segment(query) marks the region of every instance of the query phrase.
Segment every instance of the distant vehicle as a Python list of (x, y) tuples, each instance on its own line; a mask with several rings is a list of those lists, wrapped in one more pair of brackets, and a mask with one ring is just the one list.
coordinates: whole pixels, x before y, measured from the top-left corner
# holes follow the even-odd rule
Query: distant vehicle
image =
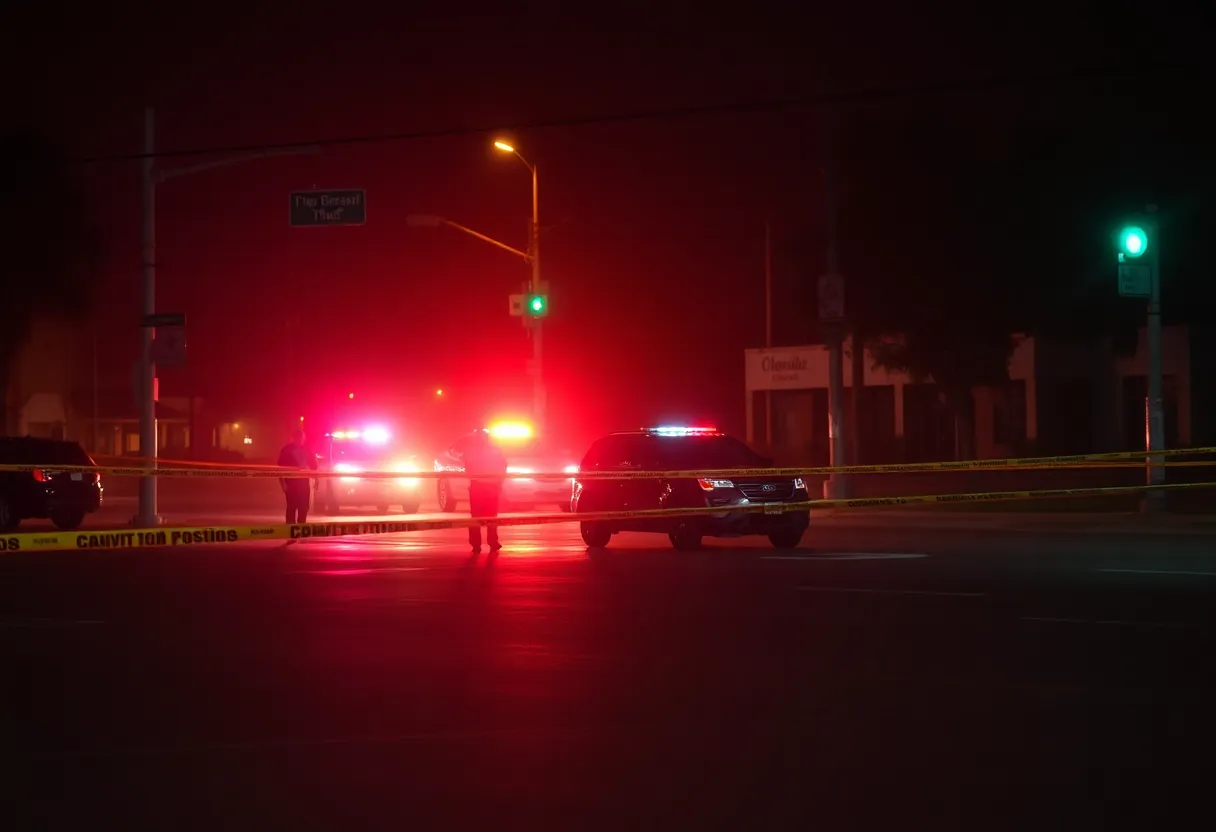
[(320, 479), (317, 495), (317, 505), (324, 514), (337, 515), (343, 507), (352, 508), (374, 507), (383, 514), (398, 505), (405, 514), (417, 513), (421, 504), (422, 481), (416, 477), (388, 478), (366, 478), (357, 475), (370, 471), (390, 471), (405, 474), (416, 473), (421, 470), (417, 456), (404, 451), (389, 429), (379, 425), (370, 425), (362, 428), (333, 430), (325, 434), (323, 452), (318, 454), (319, 471), (350, 475)]
[(58, 470), (56, 466), (95, 466), (94, 461), (79, 443), (29, 437), (0, 438), (0, 464), (42, 466), (32, 471), (0, 471), (0, 532), (14, 531), (24, 519), (49, 519), (60, 530), (74, 530), (81, 526), (87, 514), (95, 512), (100, 508), (103, 490), (99, 473), (93, 472), (73, 472)]
[[(578, 467), (572, 460), (573, 454), (556, 451), (535, 436), (530, 425), (520, 422), (499, 422), (482, 429), (503, 452), (508, 462), (508, 472), (517, 474), (540, 473), (563, 473), (571, 476), (558, 479), (534, 479), (523, 477), (508, 478), (503, 482), (502, 502), (514, 508), (540, 508), (550, 505), (556, 506), (562, 511), (570, 511), (573, 477)], [(454, 512), (460, 503), (469, 501), (469, 481), (467, 477), (455, 476), (437, 480), (437, 498), (440, 509), (445, 512)], [(434, 470), (459, 474), (465, 472), (463, 459), (469, 443), (478, 430), (457, 439), (434, 463)]]
[[(809, 511), (805, 506), (783, 509), (783, 504), (806, 503), (809, 499), (805, 481), (801, 477), (742, 475), (718, 479), (669, 478), (601, 479), (576, 479), (572, 503), (574, 513), (722, 507), (723, 511), (683, 517), (645, 517), (615, 521), (584, 521), (579, 524), (583, 539), (589, 548), (605, 548), (614, 534), (625, 531), (666, 533), (674, 547), (681, 550), (699, 549), (704, 537), (733, 537), (764, 534), (777, 549), (797, 548), (809, 526)], [(594, 442), (580, 464), (580, 472), (643, 471), (657, 472), (767, 468), (772, 464), (739, 440), (709, 427), (659, 427), (631, 432), (613, 433)], [(762, 512), (729, 511), (725, 509), (748, 505), (763, 505)]]

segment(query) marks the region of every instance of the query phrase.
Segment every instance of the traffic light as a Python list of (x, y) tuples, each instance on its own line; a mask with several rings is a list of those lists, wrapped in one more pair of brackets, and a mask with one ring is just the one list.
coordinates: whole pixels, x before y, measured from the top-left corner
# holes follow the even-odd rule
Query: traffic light
[(1148, 235), (1140, 226), (1125, 226), (1119, 233), (1118, 240), (1118, 247), (1121, 260), (1127, 258), (1133, 259), (1141, 257), (1147, 250), (1149, 243)]
[(538, 294), (528, 295), (526, 306), (526, 314), (531, 317), (541, 317), (547, 315), (548, 307), (547, 300), (547, 296)]

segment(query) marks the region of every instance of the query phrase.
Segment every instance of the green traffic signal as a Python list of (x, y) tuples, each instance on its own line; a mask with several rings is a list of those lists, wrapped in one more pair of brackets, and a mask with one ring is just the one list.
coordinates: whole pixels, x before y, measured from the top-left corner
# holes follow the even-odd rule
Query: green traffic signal
[(1137, 258), (1143, 255), (1147, 249), (1149, 241), (1147, 235), (1143, 229), (1137, 226), (1128, 226), (1120, 231), (1118, 244), (1121, 253), (1127, 258)]
[(547, 308), (547, 298), (542, 295), (531, 295), (528, 300), (527, 309), (529, 314), (535, 316), (545, 315)]

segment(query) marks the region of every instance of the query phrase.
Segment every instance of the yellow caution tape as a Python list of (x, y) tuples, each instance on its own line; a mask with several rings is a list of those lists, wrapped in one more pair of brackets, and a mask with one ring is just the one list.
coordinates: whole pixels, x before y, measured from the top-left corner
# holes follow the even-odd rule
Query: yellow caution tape
[[(509, 479), (560, 480), (576, 478), (583, 481), (600, 480), (702, 478), (729, 478), (771, 476), (799, 477), (812, 475), (965, 471), (1107, 467), (1120, 461), (1141, 460), (1132, 468), (1145, 464), (1167, 467), (1174, 465), (1207, 466), (1216, 462), (1146, 462), (1147, 451), (1136, 451), (1060, 456), (830, 467), (738, 468), (685, 471), (600, 471), (549, 473), (513, 473), (489, 475)], [(193, 468), (149, 463), (142, 466), (0, 465), (0, 471), (29, 471), (49, 469), (68, 472), (89, 472), (121, 477), (311, 479), (343, 478), (404, 480), (466, 478), (469, 473), (453, 470), (405, 472), (370, 471), (357, 473), (235, 466), (226, 468)], [(1150, 457), (1166, 460), (1173, 457), (1216, 454), (1216, 446), (1156, 451)]]
[(732, 513), (767, 514), (799, 513), (827, 508), (877, 508), (932, 504), (976, 503), (1129, 494), (1151, 490), (1186, 490), (1216, 488), (1216, 482), (1126, 486), (847, 499), (827, 499), (785, 503), (755, 503), (736, 506), (546, 514), (493, 518), (463, 518), (369, 522), (334, 522), (288, 525), (176, 527), (157, 528), (35, 532), (0, 535), (0, 552), (173, 548), (288, 540), (392, 534), (467, 528), (474, 525), (521, 526), (576, 522), (601, 522), (652, 517), (721, 516)]

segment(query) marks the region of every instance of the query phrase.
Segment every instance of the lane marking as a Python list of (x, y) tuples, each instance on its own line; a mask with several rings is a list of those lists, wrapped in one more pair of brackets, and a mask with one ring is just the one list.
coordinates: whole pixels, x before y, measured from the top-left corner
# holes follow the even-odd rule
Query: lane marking
[(1034, 622), (1102, 626), (1123, 626), (1153, 628), (1180, 629), (1194, 629), (1195, 625), (1175, 623), (1143, 622), (1116, 620), (1082, 619), (1058, 617), (1022, 617), (1021, 620)]
[(29, 619), (0, 620), (0, 629), (33, 629), (64, 628), (88, 626), (101, 626), (107, 622), (99, 620), (73, 620), (42, 618), (32, 618)]
[(908, 590), (835, 587), (799, 586), (794, 589), (798, 591), (813, 592), (894, 595), (955, 597), (969, 597), (974, 598), (985, 597), (985, 593), (951, 592), (945, 591)]
[(390, 567), (379, 569), (372, 568), (362, 569), (305, 570), (295, 570), (291, 574), (330, 576), (351, 576), (388, 573), (393, 572), (429, 571), (427, 567)]
[(145, 756), (182, 756), (203, 754), (244, 753), (349, 746), (381, 746), (427, 742), (482, 741), (488, 738), (530, 740), (541, 734), (553, 734), (555, 738), (572, 736), (583, 731), (575, 730), (540, 731), (520, 729), (488, 729), (467, 731), (459, 730), (411, 733), (390, 735), (269, 739), (175, 746), (51, 750), (35, 752), (28, 756), (36, 760), (79, 760)]
[(831, 561), (884, 560), (919, 559), (927, 558), (928, 554), (904, 553), (819, 553), (804, 555), (773, 555), (761, 556), (761, 560), (794, 561), (822, 560)]
[(1100, 572), (1109, 573), (1143, 574), (1166, 575), (1193, 576), (1216, 577), (1216, 572), (1185, 571), (1163, 570), (1131, 569), (1105, 568), (1096, 570)]

